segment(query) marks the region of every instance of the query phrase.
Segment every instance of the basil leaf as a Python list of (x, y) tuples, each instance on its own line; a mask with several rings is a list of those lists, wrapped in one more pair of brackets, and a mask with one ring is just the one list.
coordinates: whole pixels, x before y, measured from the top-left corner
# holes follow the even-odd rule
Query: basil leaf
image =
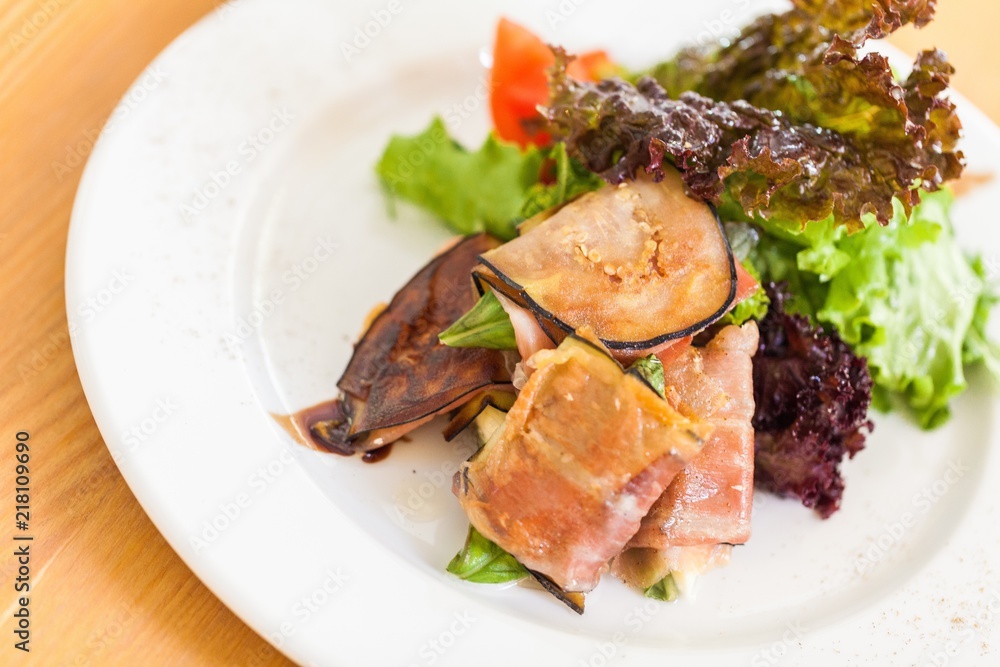
[(465, 547), (448, 563), (447, 571), (467, 581), (493, 584), (519, 580), (529, 575), (528, 571), (511, 555), (494, 543), (482, 536), (474, 527), (470, 525)]
[(637, 376), (642, 380), (661, 396), (661, 398), (665, 398), (665, 382), (663, 365), (659, 358), (652, 354), (635, 361), (627, 370), (627, 372)]
[(504, 350), (517, 348), (514, 330), (509, 317), (492, 291), (487, 291), (469, 311), (447, 329), (439, 335), (439, 341), (450, 347), (467, 348), (471, 347)]
[(670, 602), (674, 601), (680, 597), (680, 593), (672, 574), (668, 574), (657, 583), (645, 589), (644, 594), (646, 597), (663, 601)]
[(600, 177), (586, 169), (583, 165), (568, 156), (565, 144), (557, 143), (548, 152), (551, 169), (548, 180), (552, 183), (539, 182), (530, 189), (521, 211), (521, 217), (526, 220), (537, 214), (563, 204), (587, 192), (598, 189), (603, 183)]

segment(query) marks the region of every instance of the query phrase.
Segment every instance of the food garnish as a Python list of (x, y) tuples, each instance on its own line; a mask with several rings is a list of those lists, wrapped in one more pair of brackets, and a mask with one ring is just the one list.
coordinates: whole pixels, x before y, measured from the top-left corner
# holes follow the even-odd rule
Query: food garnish
[(874, 428), (867, 415), (871, 399), (872, 382), (865, 359), (855, 355), (834, 332), (827, 333), (811, 324), (806, 316), (785, 313), (786, 286), (771, 284), (768, 289), (771, 305), (767, 316), (760, 321), (760, 345), (753, 361), (753, 389), (756, 408), (753, 421), (756, 442), (755, 477), (757, 487), (784, 496), (794, 496), (826, 518), (839, 508), (844, 487), (839, 468), (844, 456), (852, 457), (864, 447), (866, 435)]
[(455, 477), (455, 492), (472, 525), (483, 535), (516, 557), (523, 565), (548, 577), (564, 592), (587, 592), (593, 589), (609, 561), (623, 549), (652, 505), (670, 482), (701, 449), (712, 428), (700, 420), (683, 416), (646, 383), (626, 372), (596, 340), (574, 335), (568, 337), (554, 350), (541, 350), (526, 362), (533, 371), (506, 418), (505, 423), (470, 460), (461, 466)]
[(484, 234), (466, 238), (434, 259), (406, 284), (385, 310), (377, 316), (356, 346), (351, 360), (337, 387), (344, 393), (340, 401), (341, 416), (311, 425), (313, 435), (321, 444), (334, 451), (345, 454), (369, 451), (389, 444), (437, 415), (456, 408), (486, 390), (511, 382), (506, 361), (502, 352), (477, 348), (455, 348), (439, 345), (439, 333), (475, 303), (470, 287), (469, 274), (479, 254), (497, 245), (498, 241)]
[(922, 428), (935, 428), (949, 419), (949, 403), (967, 388), (965, 367), (977, 362), (1000, 374), (1000, 352), (985, 331), (995, 297), (981, 261), (960, 251), (949, 218), (948, 182), (962, 174), (961, 125), (947, 91), (952, 69), (941, 51), (923, 51), (902, 79), (871, 45), (905, 24), (924, 25), (933, 17), (934, 0), (793, 0), (793, 9), (754, 20), (736, 39), (708, 48), (688, 49), (640, 73), (628, 73), (601, 50), (575, 58), (504, 18), (498, 25), (491, 75), (491, 111), (496, 129), (476, 151), (453, 140), (440, 118), (414, 137), (393, 136), (375, 168), (389, 199), (421, 206), (465, 238), (426, 265), (371, 323), (338, 385), (342, 395), (333, 416), (311, 425), (316, 440), (342, 454), (378, 449), (438, 415), (450, 413), (445, 439), (469, 438), (479, 447), (453, 477), (453, 490), (470, 524), (465, 544), (446, 570), (475, 583), (531, 582), (582, 614), (585, 596), (609, 570), (648, 597), (668, 601), (691, 596), (699, 576), (725, 564), (750, 538), (754, 490), (794, 498), (826, 519), (846, 501), (841, 466), (863, 449), (874, 425), (868, 410), (904, 403)]

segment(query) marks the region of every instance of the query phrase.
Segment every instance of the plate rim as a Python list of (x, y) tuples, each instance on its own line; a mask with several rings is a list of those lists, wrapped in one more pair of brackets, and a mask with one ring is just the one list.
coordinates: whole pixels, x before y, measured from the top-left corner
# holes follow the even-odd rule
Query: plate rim
[[(182, 531), (168, 507), (158, 502), (150, 488), (143, 486), (143, 470), (124, 465), (120, 459), (122, 439), (110, 430), (114, 420), (107, 416), (107, 407), (93, 408), (101, 403), (99, 374), (86, 353), (88, 331), (72, 331), (71, 340), (83, 388), (106, 444), (134, 496), (174, 550), (208, 588), (240, 618), (264, 638), (275, 644), (265, 624), (247, 606), (231, 602), (233, 595), (211, 569), (193, 557), (190, 549), (183, 545)], [(96, 186), (92, 183), (100, 178), (102, 165), (110, 159), (110, 142), (103, 135), (97, 143), (84, 171), (74, 203), (66, 252), (66, 303), (69, 322), (74, 322), (82, 298), (75, 278), (78, 271), (77, 264), (81, 259), (78, 249), (90, 194)], [(154, 66), (171, 56), (185, 42), (196, 39), (214, 29), (222, 20), (222, 10), (216, 9), (195, 23), (154, 59), (150, 66)], [(1000, 146), (1000, 130), (982, 112), (955, 93), (954, 98), (959, 102), (967, 126), (977, 126), (977, 131), (992, 134), (989, 140)], [(308, 664), (313, 656), (306, 644), (290, 641), (276, 647), (303, 664)], [(290, 484), (298, 484), (306, 473), (294, 467), (289, 468)], [(141, 73), (115, 110), (123, 105), (142, 78)], [(995, 451), (990, 459), (997, 459)], [(122, 124), (131, 122), (127, 118)]]

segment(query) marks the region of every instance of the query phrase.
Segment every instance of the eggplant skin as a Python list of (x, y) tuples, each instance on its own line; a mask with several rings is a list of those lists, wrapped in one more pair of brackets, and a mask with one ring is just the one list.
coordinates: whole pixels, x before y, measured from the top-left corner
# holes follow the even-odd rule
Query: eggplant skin
[(443, 433), (445, 440), (450, 442), (473, 423), (488, 406), (504, 412), (509, 411), (516, 399), (516, 392), (513, 385), (505, 387), (498, 387), (485, 391), (476, 398), (469, 401), (456, 412)]
[(425, 419), (493, 385), (510, 383), (510, 377), (502, 351), (473, 348), (452, 348), (439, 343), (438, 335), (476, 304), (476, 295), (470, 281), (471, 270), (477, 264), (479, 255), (498, 246), (500, 242), (488, 234), (468, 236), (436, 257), (416, 274), (394, 297), (387, 308), (376, 318), (355, 347), (354, 353), (338, 385), (350, 407), (345, 411), (352, 419), (346, 439), (362, 448), (365, 434)]
[(581, 326), (591, 326), (606, 347), (614, 351), (641, 352), (699, 332), (724, 315), (735, 301), (737, 281), (736, 262), (716, 210), (709, 203), (688, 196), (678, 172), (669, 169), (660, 183), (645, 176), (617, 187), (606, 187), (578, 198), (518, 238), (484, 254), (474, 272), (475, 283), (481, 293), (487, 286), (534, 314), (549, 337), (557, 343)]

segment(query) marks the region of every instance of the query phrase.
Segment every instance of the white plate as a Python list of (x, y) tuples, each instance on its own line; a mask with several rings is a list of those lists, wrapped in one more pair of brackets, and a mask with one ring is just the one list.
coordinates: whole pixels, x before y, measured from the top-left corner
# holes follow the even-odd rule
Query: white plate
[[(970, 664), (997, 652), (1000, 570), (996, 485), (1000, 483), (995, 398), (979, 376), (948, 427), (928, 435), (898, 417), (882, 417), (866, 451), (845, 466), (848, 487), (842, 511), (825, 523), (794, 503), (758, 496), (751, 544), (736, 550), (732, 565), (705, 578), (697, 602), (664, 605), (645, 600), (607, 576), (579, 618), (537, 590), (464, 585), (442, 571), (463, 540), (465, 522), (450, 492), (449, 470), (465, 453), (441, 442), (436, 424), (377, 466), (305, 450), (272, 419), (330, 398), (366, 311), (395, 291), (448, 236), (438, 224), (405, 205), (390, 219), (371, 167), (391, 132), (416, 132), (437, 112), (465, 142), (480, 142), (487, 128), (480, 48), (490, 42), (496, 16), (508, 14), (572, 48), (605, 46), (628, 64), (649, 63), (686, 41), (732, 28), (765, 7), (734, 0), (668, 6), (650, 1), (605, 5), (574, 3), (370, 3), (244, 0), (225, 6), (176, 40), (126, 96), (91, 158), (74, 209), (67, 260), (67, 303), (81, 378), (102, 434), (135, 495), (177, 552), (217, 595), (258, 632), (303, 665), (662, 664), (681, 654), (684, 664), (840, 664), (861, 659), (902, 664)], [(992, 222), (1000, 187), (996, 180), (958, 202), (955, 212), (961, 235), (994, 262), (1000, 255), (1000, 234)], [(970, 170), (1000, 172), (1000, 132), (963, 101)], [(354, 40), (357, 50), (348, 61), (343, 45)]]

